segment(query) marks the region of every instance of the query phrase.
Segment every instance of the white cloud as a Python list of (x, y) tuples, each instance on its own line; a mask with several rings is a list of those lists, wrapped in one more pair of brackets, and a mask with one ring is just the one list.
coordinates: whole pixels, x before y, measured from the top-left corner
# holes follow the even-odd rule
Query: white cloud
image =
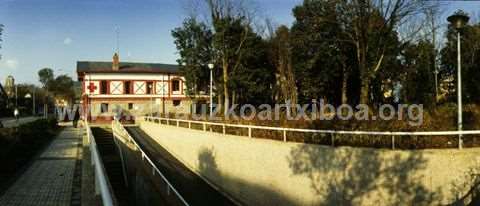
[(6, 63), (4, 63), (7, 68), (11, 69), (15, 69), (17, 68), (19, 63), (18, 62), (17, 60), (13, 59), (9, 59), (4, 62)]
[(64, 39), (63, 43), (66, 45), (68, 45), (72, 43), (72, 39), (69, 37), (68, 37)]

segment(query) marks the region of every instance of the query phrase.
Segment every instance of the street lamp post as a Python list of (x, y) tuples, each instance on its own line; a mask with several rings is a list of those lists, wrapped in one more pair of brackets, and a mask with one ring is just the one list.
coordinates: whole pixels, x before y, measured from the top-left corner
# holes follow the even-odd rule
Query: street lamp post
[(214, 65), (215, 64), (211, 63), (207, 65), (209, 66), (208, 67), (210, 71), (210, 89), (209, 93), (210, 97), (210, 116), (214, 115), (213, 114), (213, 71)]
[[(30, 93), (27, 93), (24, 97), (25, 99), (29, 99), (33, 97), (32, 96)], [(33, 111), (34, 113), (34, 108), (32, 111), (32, 116), (34, 116)], [(34, 104), (34, 103), (32, 100), (32, 105), (35, 105)], [(35, 106), (31, 106), (33, 107)]]
[[(447, 19), (456, 30), (457, 32), (457, 57), (458, 65), (457, 72), (457, 90), (458, 106), (457, 104), (458, 110), (458, 131), (462, 131), (463, 127), (462, 118), (462, 98), (461, 75), (461, 29), (465, 26), (469, 19), (469, 16), (464, 12), (460, 10), (451, 15)], [(459, 149), (461, 149), (463, 144), (462, 137), (461, 133), (460, 135), (459, 133), (458, 139), (458, 143)]]

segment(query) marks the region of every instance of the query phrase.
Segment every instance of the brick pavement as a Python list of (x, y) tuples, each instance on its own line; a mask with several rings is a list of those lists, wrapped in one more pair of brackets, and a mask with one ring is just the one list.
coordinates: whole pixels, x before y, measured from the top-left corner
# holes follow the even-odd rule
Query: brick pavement
[(77, 160), (82, 158), (78, 148), (81, 143), (81, 138), (79, 130), (70, 126), (66, 126), (58, 136), (46, 149), (29, 167), (16, 181), (0, 198), (0, 205), (18, 205), (22, 206), (33, 205), (71, 205), (72, 185), (74, 177), (75, 167)]

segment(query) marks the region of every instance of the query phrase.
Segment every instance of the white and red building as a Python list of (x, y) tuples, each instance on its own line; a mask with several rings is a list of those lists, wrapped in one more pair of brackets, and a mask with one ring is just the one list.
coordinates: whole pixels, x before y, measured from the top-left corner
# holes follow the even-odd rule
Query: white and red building
[(77, 71), (78, 79), (82, 84), (82, 104), (84, 111), (89, 111), (88, 118), (97, 122), (104, 121), (110, 121), (114, 115), (118, 113), (119, 109), (123, 112), (122, 116), (139, 115), (143, 115), (151, 113), (188, 113), (192, 112), (192, 102), (186, 94), (185, 78), (180, 74), (178, 65), (151, 63), (120, 62), (117, 54), (114, 54), (112, 62), (104, 62), (82, 61), (77, 62)]

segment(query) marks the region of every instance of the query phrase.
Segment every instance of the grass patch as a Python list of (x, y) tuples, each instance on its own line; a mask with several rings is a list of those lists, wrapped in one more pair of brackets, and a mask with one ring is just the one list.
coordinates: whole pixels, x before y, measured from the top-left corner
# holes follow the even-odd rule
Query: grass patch
[(17, 128), (4, 128), (0, 129), (0, 190), (5, 188), (13, 179), (30, 161), (40, 151), (55, 137), (59, 130), (56, 119), (53, 118), (49, 119), (41, 119), (21, 125)]

